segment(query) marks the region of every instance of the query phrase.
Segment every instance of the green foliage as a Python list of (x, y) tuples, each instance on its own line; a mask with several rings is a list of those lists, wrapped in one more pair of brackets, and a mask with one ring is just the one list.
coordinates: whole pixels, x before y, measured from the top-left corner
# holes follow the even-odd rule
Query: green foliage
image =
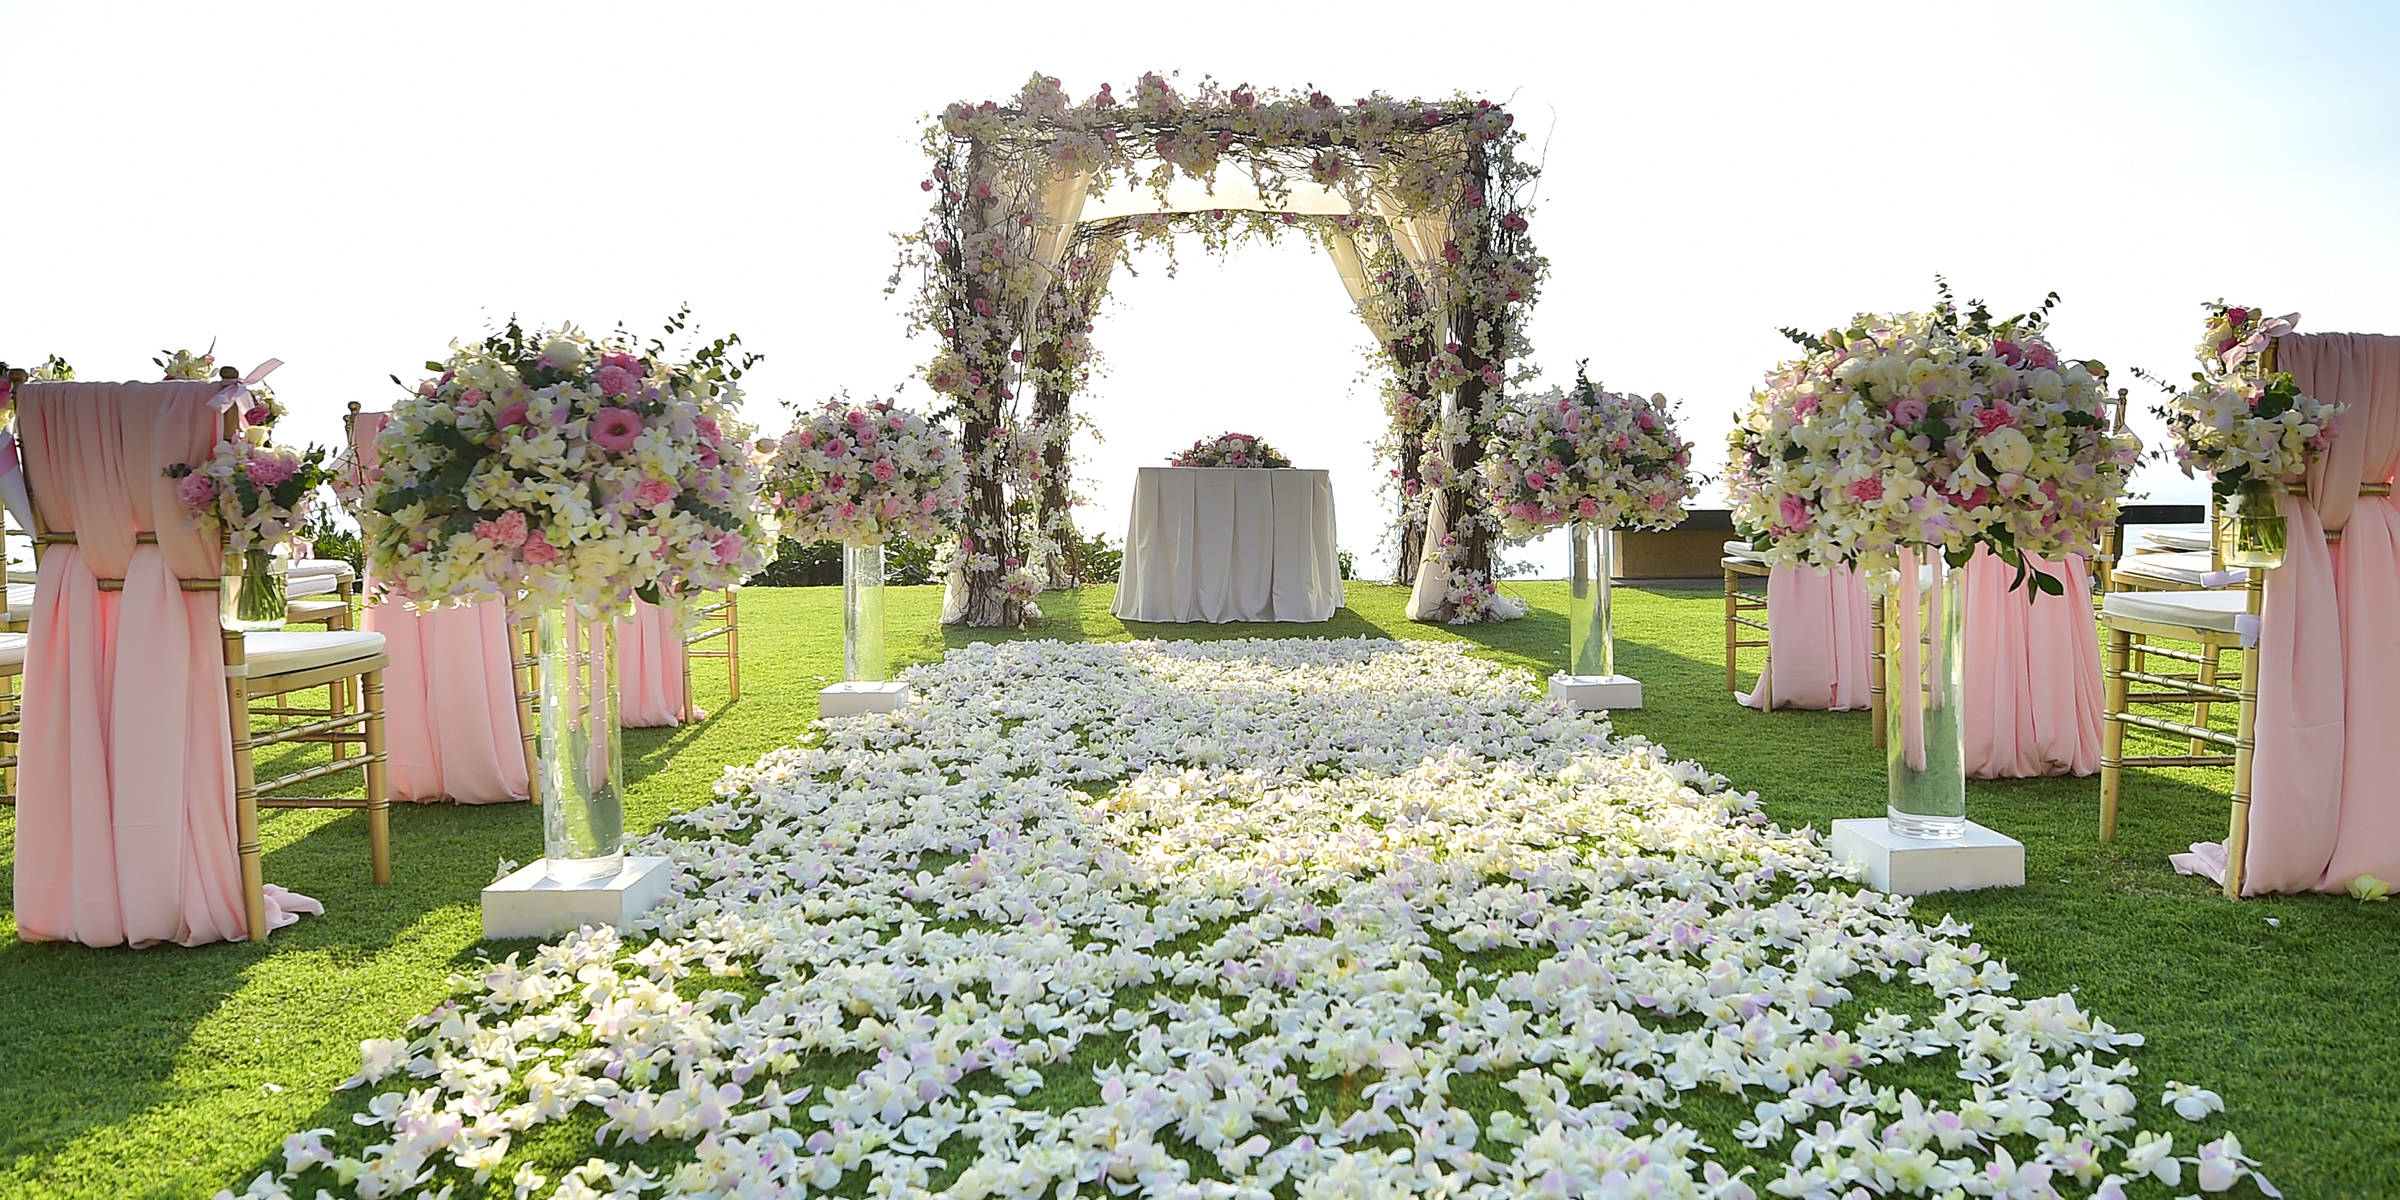
[(300, 536), (312, 542), (315, 558), (345, 561), (364, 576), (364, 547), (357, 530), (341, 528), (325, 517), (301, 526)]
[(1355, 577), (1355, 555), (1346, 549), (1336, 552), (1340, 578), (1344, 580), (1349, 580)]
[[(842, 581), (842, 546), (836, 542), (803, 543), (787, 537), (779, 539), (776, 557), (765, 569), (744, 582), (747, 587), (839, 586)], [(885, 582), (893, 586), (914, 586), (939, 582), (936, 572), (937, 546), (898, 538), (885, 545)]]

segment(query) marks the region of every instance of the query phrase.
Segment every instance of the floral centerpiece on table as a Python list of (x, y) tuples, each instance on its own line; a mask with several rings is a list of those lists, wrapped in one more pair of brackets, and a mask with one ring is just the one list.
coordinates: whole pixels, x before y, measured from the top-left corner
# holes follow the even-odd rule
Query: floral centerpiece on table
[[(2033, 313), (1996, 321), (1979, 303), (1961, 314), (1946, 290), (1930, 312), (1858, 316), (1846, 327), (1815, 336), (1784, 330), (1806, 353), (1772, 370), (1732, 433), (1729, 489), (1736, 524), (1773, 563), (1892, 567), (1905, 546), (1939, 547), (1953, 565), (1962, 565), (1979, 545), (2024, 571), (2027, 557), (2093, 553), (2100, 531), (2113, 522), (2139, 442), (2112, 429), (2104, 413), (2105, 388), (2092, 363), (2063, 360), (2046, 340), (2044, 327), (2055, 293)], [(2035, 571), (2035, 586), (2054, 595), (2064, 591), (2060, 581)]]
[(934, 542), (956, 526), (966, 507), (964, 460), (948, 430), (886, 400), (859, 406), (840, 399), (829, 401), (779, 439), (767, 468), (767, 489), (785, 535), (803, 542), (837, 542), (853, 546), (880, 545), (898, 538)]
[(1572, 390), (1553, 389), (1527, 398), (1502, 413), (1479, 466), (1485, 494), (1500, 517), (1503, 536), (1525, 540), (1570, 521), (1586, 521), (1604, 529), (1630, 528), (1669, 529), (1682, 521), (1694, 484), (1689, 470), (1692, 446), (1678, 435), (1667, 397), (1606, 392), (1591, 383), (1580, 368)]
[(237, 439), (220, 440), (209, 458), (196, 465), (177, 463), (164, 472), (176, 481), (176, 494), (199, 525), (222, 536), (227, 557), (226, 614), (236, 628), (278, 628), (285, 614), (285, 592), (275, 551), (306, 521), (318, 488), (332, 477), (325, 464), (327, 450), (316, 445), (302, 451)]
[(741, 368), (728, 354), (737, 339), (724, 337), (677, 363), (655, 341), (645, 350), (623, 336), (594, 340), (572, 326), (528, 333), (512, 321), (504, 330), (426, 366), (437, 374), (396, 405), (375, 443), (380, 466), (367, 482), (361, 504), (362, 537), (378, 589), (420, 604), (497, 596), (540, 608), (606, 613), (636, 596), (652, 602), (732, 585), (763, 567), (767, 544), (755, 509), (759, 475), (747, 446), (752, 431), (736, 418)]
[(2154, 411), (2168, 426), (2172, 456), (2187, 476), (2205, 471), (2235, 527), (2257, 544), (2234, 546), (2234, 557), (2281, 560), (2286, 534), (2278, 507), (2279, 477), (2301, 473), (2329, 444), (2344, 408), (2301, 393), (2289, 372), (2266, 372), (2263, 353), (2272, 339), (2292, 331), (2299, 314), (2267, 319), (2256, 307), (2229, 306), (2221, 301), (2210, 304), (2202, 342), (2194, 350), (2203, 367), (2192, 374), (2193, 383)]
[(1288, 458), (1256, 437), (1241, 433), (1230, 432), (1211, 438), (1200, 439), (1189, 448), (1170, 457), (1169, 466), (1182, 467), (1287, 468), (1292, 466)]

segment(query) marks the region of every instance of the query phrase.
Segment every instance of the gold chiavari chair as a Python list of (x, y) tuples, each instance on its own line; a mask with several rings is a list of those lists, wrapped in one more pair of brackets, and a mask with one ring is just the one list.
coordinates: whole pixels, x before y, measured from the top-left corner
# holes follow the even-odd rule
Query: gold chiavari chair
[[(381, 635), (351, 631), (324, 633), (276, 632), (256, 633), (222, 630), (229, 739), (234, 768), (236, 835), (248, 925), (254, 937), (264, 936), (266, 917), (258, 810), (262, 807), (357, 808), (367, 813), (371, 876), (378, 885), (391, 881), (382, 676), (387, 663)], [(289, 723), (274, 719), (262, 727), (256, 718), (277, 716), (277, 707), (259, 703), (330, 685), (337, 680), (353, 680), (358, 703), (349, 710), (331, 715)], [(256, 777), (258, 752), (285, 744), (319, 744), (330, 748), (331, 759), (263, 782)], [(284, 796), (276, 794), (312, 781), (354, 770), (361, 772), (364, 794), (359, 797)], [(39, 480), (27, 463), (36, 548), (75, 542), (74, 530), (53, 530), (44, 519)], [(185, 591), (217, 591), (219, 579), (183, 579)], [(221, 436), (238, 437), (238, 413), (224, 412)], [(103, 592), (122, 588), (122, 581), (100, 580)], [(137, 540), (154, 543), (156, 535), (144, 533)]]
[[(1721, 563), (1724, 582), (1725, 653), (1726, 686), (1729, 692), (1738, 692), (1738, 655), (1743, 649), (1767, 648), (1767, 602), (1763, 592), (1754, 594), (1744, 590), (1742, 580), (1749, 578), (1766, 579), (1771, 571), (1762, 557), (1746, 543), (1736, 540), (1724, 543)], [(1771, 661), (1762, 660), (1762, 675), (1771, 669)], [(1756, 635), (1745, 637), (1745, 630)]]

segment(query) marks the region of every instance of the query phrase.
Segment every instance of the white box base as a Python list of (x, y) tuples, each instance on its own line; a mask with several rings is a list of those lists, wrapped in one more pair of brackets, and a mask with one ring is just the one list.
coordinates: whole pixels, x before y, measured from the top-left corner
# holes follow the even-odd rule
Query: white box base
[(1551, 676), (1548, 687), (1548, 698), (1569, 702), (1579, 711), (1598, 711), (1618, 709), (1641, 709), (1643, 705), (1642, 685), (1637, 680), (1623, 676), (1575, 676), (1561, 673)]
[(903, 682), (844, 681), (820, 690), (820, 718), (848, 717), (867, 713), (890, 712), (907, 705), (911, 699), (910, 685)]
[(2016, 887), (2024, 885), (2024, 849), (2020, 842), (1970, 821), (1962, 838), (1950, 840), (1923, 840), (1893, 833), (1886, 817), (1834, 820), (1830, 848), (1836, 858), (1866, 865), (1869, 884), (1880, 891), (1909, 895), (1999, 887)]
[(667, 857), (626, 857), (618, 875), (577, 884), (562, 884), (547, 877), (544, 860), (536, 860), (482, 890), (483, 936), (488, 939), (548, 937), (584, 926), (612, 926), (621, 931), (630, 931), (633, 919), (663, 901), (669, 894), (673, 871)]

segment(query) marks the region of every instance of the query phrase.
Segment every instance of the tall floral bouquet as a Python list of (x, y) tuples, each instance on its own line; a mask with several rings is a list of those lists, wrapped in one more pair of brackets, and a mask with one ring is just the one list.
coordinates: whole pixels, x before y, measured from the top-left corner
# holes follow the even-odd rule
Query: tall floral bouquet
[(1689, 470), (1692, 446), (1678, 435), (1666, 396), (1606, 392), (1594, 386), (1580, 368), (1573, 388), (1532, 395), (1502, 413), (1479, 466), (1485, 495), (1500, 517), (1503, 537), (1525, 540), (1574, 519), (1604, 528), (1671, 529), (1685, 517), (1684, 503), (1694, 488)]
[(757, 513), (758, 470), (747, 449), (751, 430), (735, 417), (742, 367), (728, 356), (736, 338), (721, 338), (678, 363), (655, 341), (645, 350), (621, 338), (593, 340), (571, 326), (528, 334), (513, 322), (479, 343), (461, 345), (393, 409), (375, 444), (380, 466), (366, 485), (360, 521), (373, 576), (389, 593), (421, 604), (486, 596), (517, 598), (533, 608), (617, 609), (635, 596), (651, 601), (729, 586), (763, 567), (766, 542)]
[(2261, 354), (2271, 339), (2291, 331), (2299, 314), (2266, 319), (2256, 307), (2227, 306), (2221, 301), (2211, 304), (2204, 339), (2194, 350), (2204, 368), (2192, 374), (2193, 383), (2155, 411), (2169, 429), (2172, 455), (2187, 475), (2205, 471), (2220, 494), (2231, 494), (2247, 482), (2264, 482), (2300, 472), (2330, 443), (2343, 407), (2301, 393), (2288, 372), (2266, 373)]
[(1189, 448), (1169, 457), (1169, 466), (1213, 468), (1288, 468), (1292, 464), (1286, 456), (1252, 435), (1233, 432), (1198, 440)]
[(964, 460), (948, 430), (886, 400), (860, 406), (840, 399), (829, 401), (779, 440), (768, 468), (768, 487), (785, 535), (804, 542), (838, 542), (853, 546), (880, 545), (898, 538), (931, 542), (956, 526), (966, 507)]
[[(1938, 547), (1953, 564), (1963, 564), (1978, 545), (2022, 569), (2028, 554), (2049, 558), (2094, 551), (2100, 530), (2113, 522), (2139, 442), (2108, 427), (2102, 378), (2087, 363), (2062, 360), (2043, 335), (2048, 308), (1995, 322), (1979, 303), (1962, 315), (1945, 292), (1930, 312), (1858, 316), (1845, 328), (1814, 336), (1784, 330), (1807, 353), (1772, 370), (1731, 436), (1729, 488), (1737, 525), (1772, 562), (1893, 566), (1904, 546)], [(2056, 595), (2059, 581), (2037, 573), (2036, 585)]]
[(219, 441), (210, 457), (197, 465), (177, 463), (164, 472), (177, 480), (176, 493), (192, 516), (204, 527), (222, 535), (228, 554), (266, 553), (305, 523), (317, 488), (332, 478), (325, 465), (327, 450), (313, 445), (303, 452), (280, 446), (256, 445), (242, 438)]

